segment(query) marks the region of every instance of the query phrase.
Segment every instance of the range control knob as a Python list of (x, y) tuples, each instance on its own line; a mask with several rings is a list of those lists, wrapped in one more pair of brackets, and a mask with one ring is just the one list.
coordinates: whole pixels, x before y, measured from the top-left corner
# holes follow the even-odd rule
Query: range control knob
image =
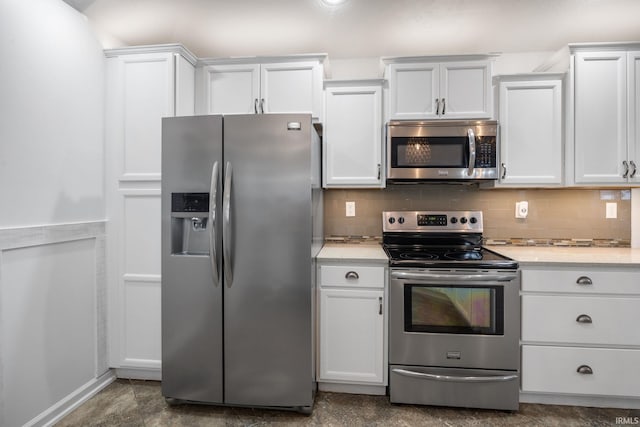
[(470, 219), (470, 223), (472, 224), (476, 224), (477, 222), (477, 218), (475, 217), (471, 217)]
[(467, 222), (467, 218), (465, 217), (461, 217), (460, 219), (460, 223), (462, 224), (466, 224)]
[(397, 220), (393, 217), (390, 217), (388, 220), (388, 221), (390, 224), (394, 224), (396, 221)]
[(456, 224), (458, 221), (459, 220), (455, 217), (451, 217), (450, 219), (450, 223), (452, 224)]
[(404, 217), (399, 217), (398, 220), (399, 224), (404, 224), (405, 220)]

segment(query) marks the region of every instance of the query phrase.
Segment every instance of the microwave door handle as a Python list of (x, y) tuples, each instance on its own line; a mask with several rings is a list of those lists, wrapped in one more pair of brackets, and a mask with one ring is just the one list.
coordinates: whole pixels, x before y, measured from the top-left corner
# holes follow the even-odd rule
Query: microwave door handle
[(471, 177), (474, 175), (474, 171), (476, 158), (476, 152), (475, 135), (473, 129), (469, 128), (467, 132), (468, 139), (469, 143), (469, 155), (468, 176)]

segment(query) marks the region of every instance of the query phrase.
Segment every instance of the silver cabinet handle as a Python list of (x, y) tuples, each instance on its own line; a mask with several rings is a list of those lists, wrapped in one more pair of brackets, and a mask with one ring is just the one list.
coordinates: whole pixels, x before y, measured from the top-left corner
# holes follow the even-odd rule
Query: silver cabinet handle
[(263, 114), (264, 114), (265, 110), (264, 112), (264, 107), (265, 101), (263, 97), (260, 101), (260, 113)]
[(576, 372), (577, 372), (581, 374), (589, 375), (593, 374), (593, 371), (591, 367), (587, 365), (581, 365), (577, 368)]
[(501, 179), (505, 179), (506, 178), (507, 170), (506, 164), (503, 162), (501, 163), (502, 171)]
[(379, 162), (377, 165), (377, 179), (380, 180), (381, 178), (381, 165)]
[(631, 161), (629, 162), (633, 169), (632, 170), (631, 175), (630, 173), (630, 178), (635, 178), (636, 172), (636, 165), (634, 161)]
[(218, 180), (219, 170), (219, 162), (215, 161), (212, 166), (211, 180), (210, 185), (209, 210), (209, 233), (210, 253), (213, 281), (215, 286), (219, 286), (219, 267), (218, 262), (216, 240), (217, 203)]
[(576, 322), (585, 324), (589, 324), (593, 323), (592, 319), (589, 315), (583, 314), (581, 314), (576, 318)]
[(383, 310), (382, 297), (380, 297), (378, 298), (379, 302), (379, 310), (378, 314), (381, 315), (383, 314)]
[(592, 279), (587, 276), (581, 276), (577, 279), (576, 283), (579, 285), (592, 285), (593, 283)]
[(254, 100), (254, 113), (257, 114), (258, 114), (258, 100), (256, 97)]
[(357, 272), (353, 271), (350, 271), (346, 273), (345, 276), (346, 279), (359, 279), (359, 276)]
[(629, 173), (629, 165), (627, 161), (625, 160), (623, 161), (623, 165), (625, 169), (625, 170), (623, 174), (623, 178), (627, 178)]
[(231, 287), (233, 279), (232, 258), (232, 254), (233, 250), (232, 245), (232, 236), (231, 207), (232, 175), (232, 167), (230, 162), (227, 162), (226, 167), (223, 197), (223, 237), (224, 241), (223, 248), (224, 277), (227, 287)]
[(468, 172), (468, 176), (473, 176), (475, 167), (476, 154), (476, 150), (475, 135), (473, 129), (469, 128), (467, 132), (468, 139), (469, 145), (469, 157)]
[(433, 374), (411, 371), (412, 370), (394, 368), (391, 372), (410, 377), (441, 381), (454, 382), (501, 382), (519, 379), (517, 375), (491, 376), (457, 376)]
[(441, 114), (439, 113), (440, 107), (440, 102), (439, 98), (437, 98), (435, 99), (436, 105), (436, 115), (437, 115)]
[(442, 110), (441, 114), (445, 116), (446, 104), (445, 98), (442, 98)]

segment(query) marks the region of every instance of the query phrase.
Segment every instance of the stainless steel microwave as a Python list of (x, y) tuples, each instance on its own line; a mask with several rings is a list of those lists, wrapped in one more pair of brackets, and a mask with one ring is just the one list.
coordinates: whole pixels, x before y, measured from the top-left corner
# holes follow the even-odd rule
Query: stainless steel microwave
[(390, 121), (387, 126), (387, 181), (392, 182), (417, 182), (435, 180), (443, 181), (462, 180), (495, 180), (498, 176), (497, 158), (498, 146), (498, 122), (493, 120), (463, 121), (433, 120), (435, 121)]

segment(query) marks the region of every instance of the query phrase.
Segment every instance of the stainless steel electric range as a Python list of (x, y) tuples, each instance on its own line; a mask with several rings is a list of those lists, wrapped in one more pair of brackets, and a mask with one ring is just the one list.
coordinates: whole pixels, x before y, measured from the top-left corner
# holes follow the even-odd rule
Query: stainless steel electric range
[(401, 403), (517, 410), (519, 401), (520, 329), (519, 276), (518, 263), (483, 247), (483, 217), (481, 211), (399, 211), (383, 213), (383, 247), (390, 259), (389, 317), (389, 389), (391, 403)]

